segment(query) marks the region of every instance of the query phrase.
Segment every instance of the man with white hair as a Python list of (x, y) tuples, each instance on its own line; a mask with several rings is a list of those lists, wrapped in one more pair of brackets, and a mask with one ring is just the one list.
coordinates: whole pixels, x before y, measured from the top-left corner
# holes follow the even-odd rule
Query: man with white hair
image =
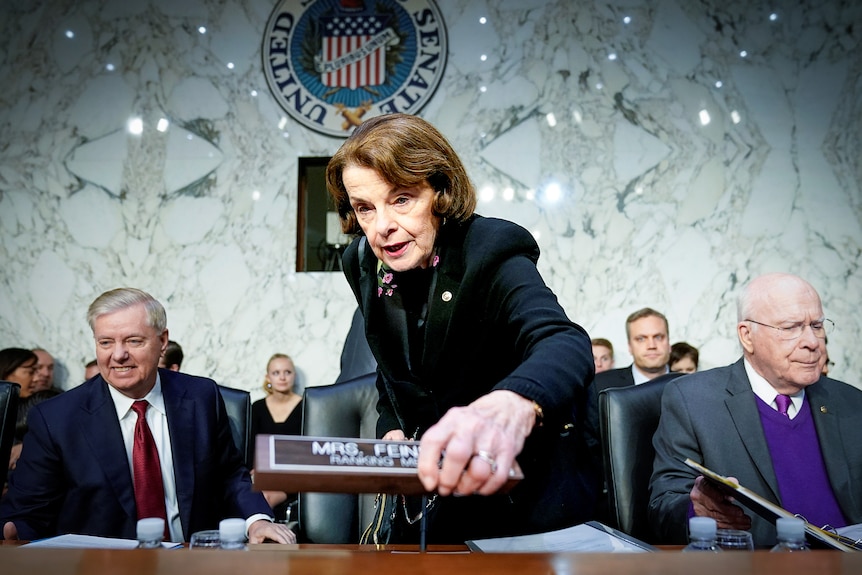
[(232, 439), (228, 415), (215, 381), (158, 368), (159, 359), (168, 344), (165, 308), (148, 293), (132, 288), (121, 288), (103, 293), (89, 306), (87, 318), (93, 333), (99, 374), (64, 394), (62, 398), (41, 402), (28, 413), (28, 432), (7, 495), (0, 503), (0, 524), (4, 538), (33, 540), (68, 533), (135, 539), (137, 519), (155, 517), (165, 519), (166, 537), (173, 541), (188, 541), (195, 531), (218, 528), (220, 520), (231, 517), (245, 518), (248, 542), (296, 543), (295, 534), (284, 525), (272, 522), (272, 511), (261, 493), (253, 491), (249, 474)]
[(719, 528), (750, 529), (757, 547), (775, 544), (776, 534), (774, 524), (745, 508), (683, 463), (687, 457), (722, 475), (733, 477), (743, 486), (817, 526), (840, 527), (862, 521), (862, 390), (821, 375), (826, 356), (825, 339), (833, 323), (825, 318), (818, 293), (806, 280), (790, 274), (773, 273), (758, 277), (746, 286), (739, 297), (737, 331), (744, 357), (730, 366), (692, 374), (668, 383), (663, 393), (660, 425), (652, 441), (657, 453), (651, 483), (650, 520), (660, 543), (684, 543), (689, 516), (713, 516)]

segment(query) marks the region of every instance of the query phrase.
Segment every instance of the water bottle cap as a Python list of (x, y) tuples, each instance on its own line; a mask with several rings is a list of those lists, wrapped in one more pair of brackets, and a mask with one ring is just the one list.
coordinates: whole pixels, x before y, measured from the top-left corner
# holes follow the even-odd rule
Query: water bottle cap
[(144, 518), (137, 521), (137, 538), (140, 540), (152, 541), (153, 540), (160, 540), (164, 537), (165, 520), (161, 518)]
[(715, 539), (717, 526), (716, 522), (714, 519), (707, 517), (692, 517), (689, 521), (689, 527), (690, 537), (696, 539)]
[(778, 518), (776, 522), (777, 532), (777, 536), (779, 540), (800, 540), (804, 539), (804, 520), (797, 518)]
[(221, 520), (219, 526), (220, 537), (221, 541), (230, 541), (228, 542), (244, 541), (246, 536), (245, 533), (246, 528), (245, 519), (235, 518)]

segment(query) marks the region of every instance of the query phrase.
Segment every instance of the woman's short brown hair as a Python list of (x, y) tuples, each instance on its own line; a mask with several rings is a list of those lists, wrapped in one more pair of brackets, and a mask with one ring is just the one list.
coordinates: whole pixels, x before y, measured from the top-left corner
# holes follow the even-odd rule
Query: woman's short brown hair
[(472, 215), (477, 203), (475, 190), (459, 157), (445, 137), (429, 123), (417, 116), (397, 113), (377, 116), (361, 123), (331, 159), (326, 169), (326, 182), (328, 191), (334, 201), (341, 222), (342, 232), (348, 234), (362, 233), (343, 182), (343, 172), (346, 167), (355, 166), (373, 169), (388, 183), (401, 188), (411, 188), (426, 182), (436, 191), (433, 209), (436, 216), (455, 221), (464, 221)]

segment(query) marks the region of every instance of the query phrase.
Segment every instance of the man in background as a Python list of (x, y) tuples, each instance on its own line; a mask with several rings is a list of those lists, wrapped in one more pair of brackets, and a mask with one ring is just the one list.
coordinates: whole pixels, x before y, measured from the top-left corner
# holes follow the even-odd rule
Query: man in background
[(182, 348), (178, 343), (172, 340), (169, 340), (164, 352), (159, 360), (159, 367), (171, 370), (172, 371), (180, 371), (184, 356)]
[(99, 374), (99, 370), (97, 360), (90, 360), (85, 366), (85, 370), (84, 379), (86, 381)]
[(33, 392), (37, 391), (48, 390), (54, 387), (54, 375), (55, 361), (51, 354), (41, 348), (36, 348), (32, 350), (36, 355), (37, 359), (36, 370), (33, 379)]
[(649, 510), (651, 523), (660, 543), (685, 543), (687, 519), (692, 515), (713, 517), (720, 528), (751, 530), (756, 547), (772, 546), (777, 538), (773, 522), (747, 510), (684, 463), (687, 457), (722, 475), (733, 477), (744, 487), (819, 527), (827, 524), (835, 528), (862, 521), (862, 390), (822, 375), (826, 336), (833, 323), (824, 317), (820, 297), (807, 281), (789, 274), (768, 274), (752, 280), (739, 295), (736, 329), (743, 351), (742, 359), (729, 366), (695, 373), (668, 382), (664, 389), (660, 422), (653, 441), (656, 451)]
[(594, 338), (591, 340), (592, 350), (595, 366), (595, 371), (597, 374), (614, 368), (614, 354), (612, 342), (604, 338)]
[(662, 313), (648, 307), (632, 313), (626, 320), (626, 332), (630, 354), (633, 358), (633, 363), (629, 366), (617, 369), (611, 369), (597, 374), (594, 381), (595, 393), (610, 387), (621, 387), (640, 384), (668, 372), (668, 363), (670, 356), (669, 329), (667, 319)]

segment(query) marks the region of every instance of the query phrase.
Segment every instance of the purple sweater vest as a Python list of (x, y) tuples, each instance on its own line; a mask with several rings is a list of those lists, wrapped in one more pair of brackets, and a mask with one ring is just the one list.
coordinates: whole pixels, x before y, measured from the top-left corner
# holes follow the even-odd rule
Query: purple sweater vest
[(792, 513), (802, 516), (810, 523), (818, 527), (826, 525), (841, 527), (847, 524), (830, 484), (807, 397), (797, 415), (792, 421), (757, 398), (758, 408), (778, 484), (781, 506)]

